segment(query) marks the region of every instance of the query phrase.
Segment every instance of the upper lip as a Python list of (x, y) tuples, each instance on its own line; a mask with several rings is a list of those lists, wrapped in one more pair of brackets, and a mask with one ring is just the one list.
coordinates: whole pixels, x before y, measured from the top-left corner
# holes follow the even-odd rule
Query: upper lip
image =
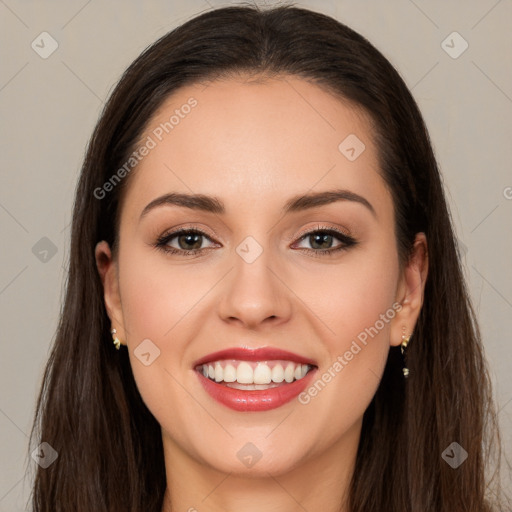
[(303, 364), (308, 364), (312, 366), (317, 366), (316, 362), (310, 358), (305, 357), (295, 353), (272, 347), (260, 347), (256, 348), (238, 347), (234, 347), (211, 353), (199, 359), (194, 363), (194, 367), (207, 363), (222, 360), (233, 359), (249, 361), (258, 361), (285, 360)]

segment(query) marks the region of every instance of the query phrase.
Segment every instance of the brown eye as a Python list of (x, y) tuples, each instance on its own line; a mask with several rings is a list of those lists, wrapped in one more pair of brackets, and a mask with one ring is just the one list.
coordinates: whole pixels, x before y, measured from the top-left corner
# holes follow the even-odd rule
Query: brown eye
[(178, 244), (182, 250), (189, 250), (200, 249), (202, 240), (202, 235), (195, 233), (190, 233), (186, 234), (182, 234), (172, 238), (177, 238)]
[(204, 240), (205, 239), (211, 240), (207, 234), (199, 230), (183, 229), (178, 231), (166, 234), (160, 237), (155, 245), (158, 248), (166, 252), (174, 254), (181, 254), (185, 256), (199, 253), (209, 248), (205, 248), (201, 247)]

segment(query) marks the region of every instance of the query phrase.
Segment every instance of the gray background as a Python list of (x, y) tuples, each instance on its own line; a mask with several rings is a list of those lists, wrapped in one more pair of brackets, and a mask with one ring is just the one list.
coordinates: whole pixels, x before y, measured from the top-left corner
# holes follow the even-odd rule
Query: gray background
[[(32, 483), (24, 475), (27, 468), (36, 464), (26, 453), (35, 400), (58, 319), (67, 262), (70, 215), (75, 184), (87, 142), (106, 97), (124, 69), (149, 44), (174, 27), (202, 11), (229, 3), (210, 0), (172, 1), (38, 1), (0, 0), (1, 38), (0, 54), (1, 162), (0, 219), (2, 258), (0, 271), (1, 344), (0, 401), (0, 512), (22, 511)], [(457, 234), (465, 255), (465, 271), (480, 323), (496, 393), (504, 443), (510, 458), (512, 446), (512, 345), (510, 341), (510, 318), (512, 314), (512, 154), (512, 62), (512, 4), (511, 0), (451, 1), (396, 0), (383, 2), (321, 0), (295, 3), (331, 15), (360, 32), (388, 57), (403, 76), (424, 114), (443, 176)], [(45, 30), (59, 43), (56, 51), (45, 60), (30, 47), (34, 40), (42, 46), (39, 35)], [(456, 30), (470, 46), (458, 58), (452, 56), (463, 48), (461, 40), (446, 37)]]

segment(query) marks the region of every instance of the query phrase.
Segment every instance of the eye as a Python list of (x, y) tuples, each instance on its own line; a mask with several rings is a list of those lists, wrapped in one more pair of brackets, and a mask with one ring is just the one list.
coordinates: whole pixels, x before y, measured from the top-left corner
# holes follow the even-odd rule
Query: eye
[[(314, 253), (315, 256), (332, 255), (332, 254), (346, 249), (358, 243), (354, 238), (338, 230), (331, 227), (327, 227), (317, 226), (317, 229), (301, 234), (298, 243), (308, 241), (311, 245), (312, 248), (303, 248), (306, 252)], [(332, 243), (336, 239), (342, 243), (332, 248)]]
[[(328, 256), (346, 249), (359, 243), (354, 238), (338, 230), (331, 227), (326, 227), (318, 226), (315, 230), (308, 231), (299, 235), (298, 244), (308, 240), (312, 246), (311, 248), (299, 248), (300, 250), (305, 251), (315, 256)], [(158, 238), (155, 247), (167, 253), (185, 256), (190, 256), (198, 254), (210, 249), (214, 247), (202, 247), (204, 240), (212, 240), (204, 231), (189, 228), (167, 233)], [(339, 245), (332, 247), (333, 240), (339, 240)]]
[(163, 235), (157, 240), (156, 247), (168, 253), (175, 254), (192, 255), (203, 251), (202, 244), (205, 238), (210, 239), (206, 233), (196, 229), (183, 229), (169, 233)]

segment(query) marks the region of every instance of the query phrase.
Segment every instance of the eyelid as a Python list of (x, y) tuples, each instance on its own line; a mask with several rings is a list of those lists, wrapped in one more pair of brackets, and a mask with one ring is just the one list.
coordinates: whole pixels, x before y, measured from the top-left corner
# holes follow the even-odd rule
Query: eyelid
[(177, 226), (173, 228), (166, 230), (157, 238), (161, 239), (174, 235), (180, 234), (182, 232), (195, 232), (201, 235), (206, 236), (211, 239), (217, 239), (218, 237), (213, 231), (201, 225), (200, 224), (200, 228), (197, 224), (189, 223), (191, 224), (185, 223), (185, 224)]

